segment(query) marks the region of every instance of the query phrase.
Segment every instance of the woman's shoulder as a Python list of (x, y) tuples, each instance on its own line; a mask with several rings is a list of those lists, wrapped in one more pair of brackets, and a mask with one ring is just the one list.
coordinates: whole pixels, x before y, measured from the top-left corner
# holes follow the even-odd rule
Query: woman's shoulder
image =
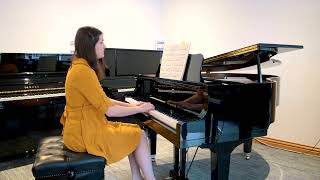
[(89, 65), (87, 60), (83, 58), (78, 58), (76, 57), (72, 59), (72, 63), (70, 64), (75, 65), (82, 65), (90, 67), (90, 65)]
[(79, 69), (83, 70), (87, 70), (92, 71), (90, 70), (94, 71), (93, 70), (85, 59), (81, 58), (74, 58), (72, 61), (72, 65), (71, 63), (72, 69), (80, 70)]
[(86, 61), (87, 60), (81, 59), (77, 59), (79, 60), (73, 60), (71, 67), (68, 73), (68, 76), (72, 78), (76, 78), (86, 76), (95, 76), (95, 74), (94, 70), (90, 67)]

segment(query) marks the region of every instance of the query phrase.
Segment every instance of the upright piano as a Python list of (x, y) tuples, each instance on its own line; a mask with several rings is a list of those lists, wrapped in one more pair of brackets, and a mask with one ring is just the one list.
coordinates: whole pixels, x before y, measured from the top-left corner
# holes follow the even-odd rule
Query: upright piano
[(162, 51), (152, 50), (126, 49), (114, 48), (105, 48), (105, 55), (104, 59), (107, 66), (110, 72), (108, 77), (107, 77), (101, 81), (102, 86), (104, 90), (108, 96), (114, 99), (120, 100), (124, 100), (124, 96), (131, 93), (135, 90), (137, 75), (142, 74), (156, 74), (160, 61), (162, 55)]
[[(250, 141), (252, 138), (267, 135), (268, 126), (275, 120), (275, 109), (277, 101), (279, 77), (271, 75), (263, 75), (261, 69), (261, 64), (268, 61), (277, 54), (303, 48), (303, 46), (297, 45), (269, 44), (257, 44), (212, 57), (203, 60), (202, 68), (198, 72), (202, 71), (202, 82), (182, 81), (163, 79), (158, 77), (138, 76), (134, 93), (126, 98), (126, 102), (135, 103), (139, 101), (149, 101), (155, 105), (155, 109), (144, 116), (142, 120), (145, 126), (165, 138), (173, 144), (173, 151), (174, 163), (173, 170), (170, 171), (170, 176), (176, 179), (187, 179), (186, 172), (186, 149), (192, 147), (209, 148), (211, 153), (211, 179), (228, 179), (229, 173), (230, 155), (234, 148), (243, 142)], [(215, 71), (228, 70), (247, 67), (255, 65), (257, 70), (256, 74), (217, 73)], [(191, 97), (202, 98), (200, 108), (195, 108), (191, 105), (184, 106), (182, 102)], [(156, 136), (151, 138), (151, 146), (155, 147)]]
[(61, 127), (59, 119), (64, 109), (65, 101), (64, 84), (67, 71), (70, 64), (71, 55), (65, 54), (50, 54), (28, 53), (1, 53), (0, 70), (0, 146), (2, 147), (0, 151), (0, 161), (5, 160), (14, 159), (18, 157), (24, 157), (34, 154), (38, 142), (42, 137), (54, 134), (57, 135), (61, 133)]

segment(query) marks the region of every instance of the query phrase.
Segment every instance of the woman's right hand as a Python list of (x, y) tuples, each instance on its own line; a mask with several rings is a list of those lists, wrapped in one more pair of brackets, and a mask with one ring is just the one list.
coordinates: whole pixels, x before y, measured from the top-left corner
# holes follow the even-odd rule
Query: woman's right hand
[(140, 105), (136, 105), (140, 108), (140, 112), (143, 113), (148, 113), (150, 111), (155, 109), (154, 105), (148, 102), (144, 102), (142, 103), (138, 104)]

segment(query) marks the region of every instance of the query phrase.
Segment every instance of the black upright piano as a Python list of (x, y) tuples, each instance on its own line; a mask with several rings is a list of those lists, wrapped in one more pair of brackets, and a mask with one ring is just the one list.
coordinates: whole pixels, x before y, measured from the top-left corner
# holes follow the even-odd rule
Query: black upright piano
[(63, 112), (65, 103), (64, 84), (67, 71), (71, 61), (71, 54), (52, 54), (30, 53), (0, 53), (0, 144), (1, 148), (0, 153), (0, 161), (14, 159), (21, 157), (30, 156), (34, 154), (39, 140), (44, 136), (60, 134), (62, 127), (59, 122), (59, 118)]
[[(247, 47), (212, 57), (203, 60), (202, 67), (198, 72), (202, 71), (202, 82), (169, 80), (157, 77), (137, 76), (135, 91), (130, 96), (126, 97), (126, 101), (132, 103), (139, 101), (148, 101), (154, 104), (156, 109), (145, 115), (143, 120), (146, 127), (165, 138), (173, 144), (174, 166), (169, 175), (176, 179), (187, 179), (186, 174), (186, 149), (192, 147), (209, 148), (211, 152), (211, 179), (228, 179), (229, 173), (230, 155), (234, 148), (240, 144), (249, 141), (253, 138), (267, 135), (268, 126), (275, 120), (275, 109), (277, 102), (279, 77), (275, 76), (262, 74), (261, 64), (268, 62), (271, 58), (277, 54), (303, 48), (303, 46), (295, 45), (271, 44), (256, 44)], [(258, 73), (254, 74), (218, 73), (215, 71), (229, 70), (247, 67), (255, 65)], [(183, 102), (194, 96), (202, 99), (198, 102), (202, 103), (201, 107), (183, 105)], [(155, 147), (155, 139), (154, 135), (151, 139), (151, 146)]]
[(142, 74), (155, 75), (159, 67), (158, 68), (162, 54), (162, 51), (154, 50), (128, 49), (116, 48), (105, 48), (105, 55), (104, 59), (107, 66), (109, 70), (109, 76), (102, 80), (101, 83), (104, 90), (108, 96), (114, 99), (120, 100), (124, 100), (124, 96), (131, 93), (135, 90), (137, 75)]

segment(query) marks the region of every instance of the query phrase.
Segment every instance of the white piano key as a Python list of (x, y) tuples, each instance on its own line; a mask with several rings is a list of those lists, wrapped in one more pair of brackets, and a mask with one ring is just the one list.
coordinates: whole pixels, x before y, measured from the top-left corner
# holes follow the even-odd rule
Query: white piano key
[(20, 100), (35, 99), (45, 98), (56, 97), (65, 96), (65, 93), (54, 93), (50, 94), (46, 94), (32, 95), (19, 96), (11, 97), (0, 98), (0, 102), (13, 101)]
[(159, 121), (165, 124), (166, 125), (167, 125), (173, 129), (176, 129), (178, 122), (179, 121), (175, 119), (158, 111), (156, 110), (152, 110), (148, 112), (150, 113), (149, 114), (155, 118)]
[(129, 103), (130, 104), (136, 104), (139, 102), (134, 99), (130, 97), (125, 97), (125, 101)]
[[(178, 120), (171, 117), (167, 115), (156, 110), (152, 110), (148, 112), (152, 117), (156, 118), (157, 121), (168, 126), (173, 129), (176, 129), (178, 122)], [(127, 102), (131, 104), (136, 104), (139, 102), (134, 99), (130, 97), (126, 97), (125, 100)]]

